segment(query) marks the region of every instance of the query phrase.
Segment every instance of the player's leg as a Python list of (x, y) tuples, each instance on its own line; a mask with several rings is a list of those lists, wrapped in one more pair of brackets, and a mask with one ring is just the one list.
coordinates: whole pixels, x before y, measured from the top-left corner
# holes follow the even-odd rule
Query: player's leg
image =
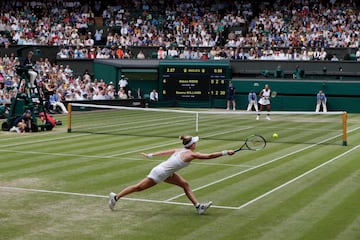
[(267, 113), (266, 119), (269, 120), (270, 120), (270, 113), (271, 105), (269, 104), (266, 105)]
[(124, 189), (116, 195), (116, 199), (120, 199), (122, 197), (134, 192), (137, 192), (145, 190), (157, 184), (153, 179), (147, 177), (145, 178), (136, 184), (129, 186)]
[(236, 102), (234, 98), (232, 101), (233, 107), (234, 112), (236, 109)]
[(184, 191), (189, 200), (193, 203), (198, 214), (203, 214), (212, 204), (212, 202), (211, 201), (203, 203), (199, 203), (196, 198), (188, 182), (182, 177), (179, 174), (175, 173), (174, 174), (166, 179), (165, 182), (176, 185), (182, 188), (183, 188)]
[(183, 188), (184, 191), (189, 200), (196, 206), (196, 205), (198, 202), (188, 182), (183, 177), (176, 173), (175, 172), (172, 176), (168, 177), (165, 181), (167, 183), (176, 185), (182, 188)]
[(230, 100), (228, 98), (227, 103), (226, 111), (227, 110), (231, 109), (230, 108)]
[(109, 208), (113, 211), (116, 204), (116, 203), (120, 198), (125, 196), (131, 193), (136, 192), (142, 191), (151, 187), (157, 184), (154, 180), (148, 177), (145, 178), (136, 184), (129, 186), (124, 189), (117, 194), (116, 194), (112, 192), (109, 195)]
[[(260, 106), (259, 112), (261, 112), (263, 110), (263, 106), (261, 103)], [(256, 118), (256, 120), (259, 120), (260, 116), (260, 114), (258, 114)]]

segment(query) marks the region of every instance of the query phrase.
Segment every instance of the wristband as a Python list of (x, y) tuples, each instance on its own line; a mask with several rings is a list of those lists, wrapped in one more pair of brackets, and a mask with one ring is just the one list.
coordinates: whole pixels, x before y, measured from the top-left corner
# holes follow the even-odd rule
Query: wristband
[(149, 154), (147, 154), (146, 157), (148, 158), (152, 158), (153, 156), (153, 154), (151, 153)]
[(228, 155), (228, 151), (227, 150), (223, 150), (222, 152), (222, 156)]

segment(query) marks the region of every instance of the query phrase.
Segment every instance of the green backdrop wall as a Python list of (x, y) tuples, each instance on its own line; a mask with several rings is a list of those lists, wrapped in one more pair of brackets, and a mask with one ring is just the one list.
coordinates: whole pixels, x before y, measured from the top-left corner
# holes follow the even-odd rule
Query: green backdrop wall
[[(352, 113), (360, 113), (360, 81), (330, 80), (307, 80), (303, 79), (299, 80), (287, 79), (263, 79), (229, 78), (236, 88), (236, 93), (237, 109), (241, 110), (245, 110), (247, 106), (247, 96), (249, 91), (252, 90), (258, 93), (263, 88), (265, 84), (269, 84), (272, 91), (278, 92), (277, 97), (272, 99), (272, 110), (277, 111), (314, 111), (316, 103), (316, 95), (319, 90), (323, 90), (327, 96), (328, 100), (328, 111), (346, 111)], [(153, 89), (160, 89), (160, 85), (161, 77), (159, 73), (160, 61), (125, 61), (117, 62), (118, 65), (99, 61), (94, 61), (94, 77), (98, 78), (102, 78), (107, 82), (113, 81), (116, 85), (121, 75), (124, 74), (128, 79), (130, 88), (135, 92), (137, 88), (141, 88), (144, 95), (147, 95)], [(222, 99), (211, 99), (208, 101), (201, 101), (196, 102), (192, 101), (164, 101), (152, 106), (173, 107), (173, 106), (188, 107), (226, 108), (226, 98)], [(192, 62), (195, 64), (203, 64), (203, 62)]]
[(350, 82), (338, 81), (313, 81), (277, 80), (257, 79), (255, 80), (233, 79), (233, 82), (237, 90), (237, 100), (239, 108), (246, 109), (247, 103), (248, 102), (247, 97), (249, 91), (252, 90), (259, 93), (265, 84), (269, 84), (271, 90), (277, 92), (277, 96), (271, 99), (272, 110), (283, 111), (310, 111), (315, 110), (316, 100), (316, 95), (320, 89), (326, 94), (328, 100), (327, 105), (329, 111), (337, 111), (360, 112), (360, 98), (359, 94), (360, 86), (360, 82), (348, 81)]

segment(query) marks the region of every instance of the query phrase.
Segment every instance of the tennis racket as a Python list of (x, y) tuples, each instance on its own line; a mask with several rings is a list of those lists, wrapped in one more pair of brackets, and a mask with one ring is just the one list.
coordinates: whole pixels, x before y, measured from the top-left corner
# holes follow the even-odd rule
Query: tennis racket
[(233, 151), (236, 152), (237, 152), (241, 150), (249, 150), (256, 151), (264, 149), (266, 145), (266, 141), (265, 138), (260, 135), (251, 135), (246, 139), (244, 144), (239, 148)]
[(274, 98), (277, 96), (277, 92), (276, 91), (272, 91), (271, 93), (271, 97)]

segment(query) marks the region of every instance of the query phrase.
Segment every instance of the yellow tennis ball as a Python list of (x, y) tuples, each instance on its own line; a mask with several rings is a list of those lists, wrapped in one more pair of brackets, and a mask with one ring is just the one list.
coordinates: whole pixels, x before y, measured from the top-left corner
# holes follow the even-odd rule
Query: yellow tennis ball
[(278, 134), (276, 133), (274, 133), (273, 136), (274, 139), (277, 139), (278, 138)]

